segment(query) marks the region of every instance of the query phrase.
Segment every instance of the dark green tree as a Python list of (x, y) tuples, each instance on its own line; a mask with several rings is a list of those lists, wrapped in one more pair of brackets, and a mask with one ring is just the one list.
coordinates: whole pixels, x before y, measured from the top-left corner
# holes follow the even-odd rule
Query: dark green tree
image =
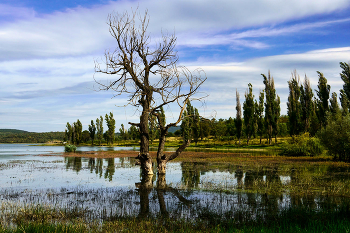
[(330, 89), (330, 85), (327, 84), (327, 80), (321, 72), (317, 71), (319, 77), (318, 86), (318, 90), (316, 90), (317, 95), (316, 104), (317, 108), (316, 113), (319, 121), (321, 125), (321, 127), (325, 127), (326, 123), (326, 114), (329, 110), (329, 105), (328, 100), (329, 102)]
[(89, 141), (90, 137), (90, 132), (88, 130), (84, 130), (82, 133), (81, 142), (84, 142), (85, 143)]
[(344, 90), (342, 88), (340, 91), (340, 99), (343, 115), (347, 115), (349, 112), (350, 103), (349, 100), (346, 95)]
[(130, 139), (134, 140), (138, 140), (140, 137), (139, 131), (137, 127), (132, 125), (128, 130), (128, 134), (130, 138)]
[(235, 136), (235, 126), (234, 119), (230, 117), (229, 118), (226, 122), (226, 131), (228, 136)]
[(121, 128), (119, 130), (120, 135), (123, 140), (127, 140), (128, 139), (128, 135), (126, 130), (125, 129), (124, 125), (122, 124), (121, 123)]
[(268, 135), (268, 140), (270, 145), (271, 144), (273, 134), (275, 137), (275, 141), (277, 141), (278, 125), (278, 120), (280, 113), (280, 99), (278, 94), (276, 98), (276, 92), (274, 84), (274, 80), (271, 76), (269, 70), (267, 78), (263, 73), (262, 75), (264, 79), (266, 99), (265, 104), (265, 123), (266, 131)]
[(289, 93), (287, 105), (287, 111), (289, 122), (288, 126), (291, 137), (293, 135), (299, 135), (302, 131), (303, 133), (302, 120), (302, 106), (300, 100), (302, 87), (300, 85), (300, 78), (296, 71), (295, 70), (292, 74), (292, 78), (288, 82), (289, 89)]
[(255, 109), (254, 96), (252, 92), (252, 85), (253, 84), (249, 83), (247, 92), (245, 94), (245, 100), (243, 104), (243, 113), (244, 119), (245, 131), (247, 138), (247, 146), (249, 143), (249, 139), (250, 141), (251, 136), (255, 134), (256, 124)]
[(187, 102), (186, 111), (185, 110), (184, 113), (183, 119), (181, 125), (181, 130), (183, 135), (184, 141), (191, 140), (193, 139), (196, 145), (200, 136), (200, 126), (199, 121), (200, 123), (200, 118), (198, 112), (198, 110), (191, 105), (190, 101)]
[(73, 143), (72, 141), (72, 137), (73, 131), (72, 127), (69, 122), (67, 122), (66, 127), (67, 129), (65, 131), (65, 139), (69, 142)]
[(264, 91), (261, 91), (259, 97), (259, 103), (256, 103), (255, 114), (257, 118), (257, 134), (259, 135), (260, 139), (260, 145), (262, 142), (262, 136), (265, 132), (264, 121), (264, 115), (263, 117), (264, 109)]
[(96, 132), (96, 127), (93, 120), (91, 120), (91, 124), (88, 126), (89, 132), (89, 133), (91, 140), (92, 145), (94, 145), (94, 141)]
[(107, 113), (105, 116), (105, 120), (108, 128), (107, 132), (108, 138), (107, 144), (109, 144), (113, 145), (115, 136), (115, 121), (113, 115), (113, 114), (111, 111), (109, 115)]
[(236, 116), (235, 120), (236, 136), (237, 137), (239, 141), (239, 145), (241, 145), (242, 127), (243, 124), (242, 119), (242, 112), (241, 108), (239, 92), (236, 89)]
[(342, 161), (350, 161), (350, 121), (350, 114), (344, 116), (338, 113), (335, 117), (328, 113), (327, 120), (327, 125), (323, 128), (322, 128), (318, 134), (318, 136), (321, 140), (322, 144), (327, 147), (329, 153), (333, 155), (335, 159)]
[(96, 136), (100, 146), (103, 138), (103, 118), (101, 115), (99, 119), (98, 117), (96, 120), (96, 129), (97, 131)]
[(350, 63), (342, 62), (340, 62), (340, 67), (342, 68), (342, 72), (340, 73), (341, 79), (342, 79), (344, 83), (343, 85), (343, 89), (340, 90), (340, 95), (341, 103), (343, 110), (345, 114), (349, 112), (350, 110)]
[(313, 98), (313, 94), (311, 86), (310, 81), (306, 75), (305, 76), (304, 83), (302, 87), (301, 88), (301, 92), (300, 101), (302, 108), (302, 115), (303, 131), (305, 132), (309, 132), (310, 125), (312, 116), (314, 109), (313, 105), (314, 106), (312, 98)]
[(78, 118), (77, 122), (75, 122), (73, 123), (74, 127), (74, 131), (73, 129), (74, 135), (74, 140), (78, 146), (82, 140), (82, 133), (83, 129), (82, 124)]
[(334, 115), (338, 114), (340, 111), (340, 109), (337, 98), (337, 95), (334, 91), (331, 96), (330, 101), (329, 109), (331, 114)]

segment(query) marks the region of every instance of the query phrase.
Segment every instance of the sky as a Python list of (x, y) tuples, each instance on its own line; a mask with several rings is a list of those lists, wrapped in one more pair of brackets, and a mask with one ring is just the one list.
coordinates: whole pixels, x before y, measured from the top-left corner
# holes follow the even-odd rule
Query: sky
[[(101, 81), (112, 80), (117, 77), (94, 73), (95, 62), (103, 58), (105, 52), (114, 49), (117, 41), (108, 33), (107, 16), (137, 9), (141, 14), (147, 10), (150, 17), (148, 32), (155, 42), (164, 33), (175, 34), (177, 38), (178, 63), (192, 70), (199, 68), (204, 69), (207, 79), (200, 89), (200, 94), (207, 95), (204, 102), (192, 103), (204, 118), (227, 118), (236, 116), (236, 89), (240, 94), (241, 105), (249, 83), (253, 84), (253, 92), (256, 99), (264, 86), (261, 74), (267, 74), (269, 70), (274, 79), (277, 93), (281, 99), (281, 114), (287, 114), (288, 82), (295, 69), (303, 82), (305, 75), (310, 79), (313, 90), (317, 89), (318, 77), (316, 70), (322, 72), (331, 86), (331, 92), (339, 93), (343, 84), (339, 74), (341, 70), (338, 62), (350, 62), (350, 0), (247, 0), (243, 1), (235, 0), (169, 0), (165, 1), (153, 0), (122, 0), (118, 1), (96, 0), (0, 0), (0, 129), (18, 129), (35, 132), (64, 131), (67, 122), (73, 123), (78, 119), (83, 123), (83, 130), (87, 130), (91, 121), (113, 111), (117, 130), (128, 122), (138, 122), (139, 112), (131, 106), (124, 106), (127, 102), (127, 96), (114, 96), (113, 91), (100, 91), (94, 78)], [(172, 122), (176, 118), (179, 108), (166, 108), (167, 122)]]

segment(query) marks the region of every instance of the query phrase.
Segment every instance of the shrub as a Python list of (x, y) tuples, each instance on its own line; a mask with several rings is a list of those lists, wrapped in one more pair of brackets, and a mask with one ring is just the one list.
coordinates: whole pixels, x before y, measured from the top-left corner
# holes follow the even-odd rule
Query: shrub
[(329, 154), (333, 155), (335, 160), (346, 161), (350, 161), (350, 114), (343, 116), (339, 114), (335, 116), (328, 116), (327, 123), (326, 127), (319, 131), (318, 136), (323, 144), (328, 150)]
[(75, 145), (67, 144), (65, 146), (65, 152), (75, 152), (77, 148)]
[(323, 153), (324, 149), (319, 139), (315, 137), (311, 137), (310, 138), (309, 133), (307, 133), (297, 136), (292, 136), (292, 139), (288, 142), (286, 142), (282, 143), (281, 148), (282, 149), (281, 153), (282, 155), (293, 156), (313, 156), (318, 155)]

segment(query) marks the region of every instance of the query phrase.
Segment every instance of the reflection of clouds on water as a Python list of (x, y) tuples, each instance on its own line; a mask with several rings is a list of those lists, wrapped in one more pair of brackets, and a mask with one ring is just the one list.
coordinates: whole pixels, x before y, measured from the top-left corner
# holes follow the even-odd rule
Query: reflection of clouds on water
[[(311, 193), (296, 196), (290, 195), (284, 187), (303, 184), (315, 175), (319, 179), (350, 180), (349, 168), (334, 168), (330, 166), (306, 167), (299, 168), (278, 166), (269, 166), (247, 167), (226, 163), (204, 163), (176, 162), (168, 164), (166, 176), (161, 177), (153, 176), (148, 179), (141, 179), (139, 166), (135, 166), (136, 158), (75, 158), (24, 156), (19, 159), (17, 155), (7, 162), (2, 162), (0, 172), (0, 204), (9, 201), (25, 205), (26, 203), (56, 205), (63, 208), (86, 208), (87, 218), (96, 219), (109, 219), (124, 216), (154, 217), (160, 214), (174, 218), (201, 218), (210, 214), (221, 216), (228, 216), (242, 222), (241, 216), (245, 216), (244, 221), (258, 217), (264, 218), (267, 214), (278, 214), (281, 210), (292, 207), (305, 207), (314, 209), (335, 207), (340, 203), (349, 201), (349, 199), (336, 196), (324, 196)], [(273, 195), (269, 195), (264, 191), (271, 187), (275, 188)]]

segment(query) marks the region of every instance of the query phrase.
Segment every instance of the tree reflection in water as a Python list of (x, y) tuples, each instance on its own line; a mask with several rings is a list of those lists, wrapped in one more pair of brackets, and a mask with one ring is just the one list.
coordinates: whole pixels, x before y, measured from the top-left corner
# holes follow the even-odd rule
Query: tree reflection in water
[(138, 217), (141, 218), (145, 218), (149, 217), (150, 212), (149, 211), (149, 207), (150, 203), (149, 200), (149, 196), (150, 192), (154, 189), (156, 191), (158, 200), (161, 217), (168, 218), (169, 214), (167, 210), (167, 207), (164, 195), (168, 192), (172, 193), (178, 200), (179, 202), (188, 206), (192, 203), (191, 201), (186, 199), (177, 189), (171, 187), (166, 184), (166, 179), (165, 174), (158, 174), (157, 178), (156, 187), (153, 186), (153, 181), (154, 175), (146, 175), (142, 177), (141, 182), (135, 183), (137, 189), (140, 197), (140, 211)]
[[(94, 200), (93, 206), (97, 206), (107, 216), (117, 218), (123, 216), (136, 216), (143, 218), (161, 216), (167, 218), (185, 218), (196, 219), (211, 216), (220, 216), (224, 218), (231, 218), (238, 222), (250, 221), (256, 218), (263, 219), (267, 216), (278, 215), (284, 208), (331, 209), (349, 200), (345, 198), (334, 196), (327, 196), (310, 192), (300, 195), (288, 194), (286, 187), (312, 184), (315, 171), (318, 177), (335, 180), (350, 179), (349, 175), (343, 173), (347, 168), (318, 167), (311, 168), (276, 165), (251, 167), (220, 163), (196, 163), (182, 162), (177, 164), (181, 171), (175, 181), (172, 177), (172, 184), (167, 184), (165, 175), (140, 177), (140, 182), (131, 184), (134, 188), (128, 189), (122, 188), (115, 193), (104, 190), (101, 194), (95, 191), (86, 191), (86, 199), (77, 193), (75, 198), (87, 206)], [(100, 177), (112, 182), (119, 168), (134, 167), (134, 161), (130, 158), (104, 159), (85, 159), (89, 173), (95, 173)], [(66, 168), (78, 172), (84, 169), (82, 158), (65, 158)], [(217, 182), (212, 190), (203, 191), (203, 182)], [(223, 179), (227, 179), (233, 186), (223, 186)], [(341, 177), (333, 174), (344, 174)], [(87, 199), (91, 195), (94, 199)], [(211, 175), (214, 180), (209, 180)], [(273, 192), (269, 190), (272, 186)]]

